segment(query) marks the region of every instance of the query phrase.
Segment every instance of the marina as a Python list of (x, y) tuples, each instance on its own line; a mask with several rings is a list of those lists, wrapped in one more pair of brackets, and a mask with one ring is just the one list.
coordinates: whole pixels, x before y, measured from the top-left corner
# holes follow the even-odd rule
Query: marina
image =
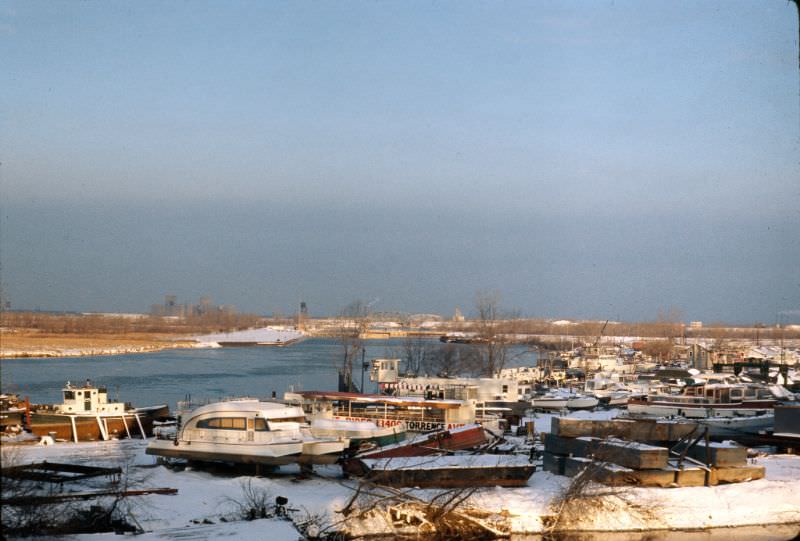
[[(593, 483), (619, 490), (673, 491), (742, 486), (731, 494), (745, 494), (762, 483), (778, 488), (779, 479), (770, 479), (768, 463), (753, 462), (749, 446), (782, 444), (771, 451), (792, 450), (792, 430), (797, 430), (797, 406), (782, 406), (794, 396), (727, 374), (685, 372), (687, 380), (672, 377), (676, 372), (664, 371), (660, 378), (647, 374), (637, 387), (638, 371), (625, 368), (625, 388), (637, 389), (614, 405), (591, 393), (591, 386), (564, 373), (557, 388), (552, 387), (553, 365), (545, 372), (529, 354), (521, 364), (494, 378), (403, 376), (391, 340), (369, 343), (372, 358), (365, 393), (332, 390), (343, 380), (330, 359), (339, 344), (323, 339), (306, 339), (287, 348), (236, 347), (154, 353), (150, 355), (186, 357), (188, 370), (175, 403), (176, 426), (158, 423), (160, 436), (141, 441), (97, 415), (124, 417), (121, 413), (156, 411), (165, 422), (164, 408), (137, 408), (107, 399), (107, 385), (63, 385), (60, 402), (43, 409), (77, 416), (88, 410), (89, 426), (108, 429), (82, 438), (48, 430), (53, 456), (63, 463), (80, 444), (113, 444), (128, 436), (139, 442), (137, 462), (173, 471), (164, 487), (127, 490), (124, 497), (181, 498), (183, 468), (213, 476), (228, 470), (273, 486), (287, 475), (306, 485), (309, 475), (320, 482), (342, 484), (357, 492), (369, 485), (371, 491), (411, 490), (480, 491), (482, 515), (460, 517), (494, 536), (540, 533), (542, 523), (526, 523), (511, 501), (527, 501), (535, 494), (562, 491), (589, 474)], [(300, 390), (298, 381), (287, 380), (281, 389), (276, 384), (303, 348), (302, 363), (319, 362), (318, 381), (318, 390)], [(206, 357), (221, 371), (217, 383), (233, 382), (215, 397), (202, 394), (206, 376), (194, 378)], [(381, 511), (425, 522), (416, 499), (404, 499)], [(635, 411), (636, 404), (651, 404), (660, 406), (670, 400), (685, 408), (696, 406), (699, 413), (654, 410), (646, 414)], [(328, 507), (303, 490), (294, 494), (295, 501), (324, 508), (333, 517), (344, 504)], [(244, 369), (251, 374), (247, 399), (230, 375)], [(94, 380), (103, 381), (102, 367), (115, 365), (90, 359)], [(374, 531), (380, 521), (376, 515), (368, 525), (373, 534), (398, 525), (390, 522)], [(352, 536), (368, 524), (348, 519), (346, 529)], [(105, 464), (105, 450), (93, 461), (78, 460), (88, 468)], [(117, 491), (87, 487), (87, 499)], [(598, 525), (573, 519), (571, 524), (588, 532)], [(133, 357), (125, 362), (136, 362), (144, 371), (153, 359)], [(21, 447), (33, 457), (42, 456), (41, 445)], [(145, 378), (135, 395), (147, 397), (149, 383)], [(612, 370), (597, 378), (622, 381)], [(486, 519), (485, 513), (499, 510), (504, 518)], [(665, 501), (653, 494), (644, 497), (663, 505)], [(189, 405), (188, 396), (200, 398), (200, 405)], [(535, 402), (548, 399), (564, 401), (552, 405)], [(44, 408), (31, 406), (31, 419)], [(782, 412), (777, 432), (775, 408)], [(485, 499), (487, 490), (498, 497)], [(260, 364), (261, 377), (252, 369)], [(151, 435), (152, 420), (144, 434)]]

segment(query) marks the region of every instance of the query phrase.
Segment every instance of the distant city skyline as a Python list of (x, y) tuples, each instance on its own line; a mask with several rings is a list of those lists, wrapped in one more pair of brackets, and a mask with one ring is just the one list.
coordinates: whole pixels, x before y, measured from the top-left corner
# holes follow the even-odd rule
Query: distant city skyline
[(688, 320), (774, 323), (780, 313), (800, 309), (800, 120), (797, 11), (790, 2), (707, 1), (693, 2), (411, 2), (405, 3), (217, 2), (167, 3), (4, 2), (0, 9), (0, 282), (13, 307), (58, 310), (146, 312), (168, 292), (188, 301), (205, 295), (249, 313), (293, 312), (303, 299), (312, 315), (334, 315), (355, 299), (376, 301), (375, 310), (470, 315), (477, 291), (498, 291), (502, 307), (533, 317), (645, 320), (673, 307)]

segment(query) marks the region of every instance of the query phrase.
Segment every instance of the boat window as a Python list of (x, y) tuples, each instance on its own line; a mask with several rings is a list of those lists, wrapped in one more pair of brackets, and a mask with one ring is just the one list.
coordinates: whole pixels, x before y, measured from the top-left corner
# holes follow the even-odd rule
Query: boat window
[(75, 396), (75, 395), (74, 391), (64, 391), (64, 399), (67, 400), (74, 400)]
[(291, 417), (276, 419), (270, 419), (270, 423), (292, 422), (299, 423), (305, 423), (306, 421), (305, 417), (301, 416), (302, 417)]
[(77, 391), (77, 393), (76, 393), (78, 397), (82, 397), (83, 393), (82, 391)]
[(262, 418), (256, 418), (255, 421), (255, 431), (269, 431), (266, 420)]
[(245, 418), (239, 417), (234, 418), (215, 418), (205, 419), (198, 421), (196, 427), (199, 429), (213, 429), (236, 430), (245, 430)]

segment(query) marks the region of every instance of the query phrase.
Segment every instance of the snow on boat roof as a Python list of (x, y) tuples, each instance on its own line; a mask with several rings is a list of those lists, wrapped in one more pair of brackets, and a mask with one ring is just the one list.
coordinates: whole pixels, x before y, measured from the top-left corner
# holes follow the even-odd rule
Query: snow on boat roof
[(217, 402), (199, 407), (192, 411), (191, 416), (195, 416), (208, 413), (244, 413), (255, 412), (260, 413), (263, 417), (276, 419), (288, 417), (300, 417), (304, 416), (302, 410), (296, 406), (289, 406), (284, 404), (254, 400), (235, 400), (231, 401)]
[(512, 455), (453, 455), (445, 456), (400, 457), (373, 459), (360, 459), (365, 465), (374, 470), (400, 470), (404, 469), (427, 470), (450, 468), (465, 469), (480, 469), (496, 467), (514, 467), (533, 466), (528, 457)]
[(387, 404), (401, 406), (425, 406), (443, 409), (450, 409), (462, 407), (466, 401), (449, 399), (427, 399), (420, 397), (409, 396), (405, 397), (398, 397), (375, 394), (363, 394), (346, 392), (326, 391), (299, 391), (295, 393), (305, 398), (316, 399), (339, 400), (345, 400), (360, 403)]

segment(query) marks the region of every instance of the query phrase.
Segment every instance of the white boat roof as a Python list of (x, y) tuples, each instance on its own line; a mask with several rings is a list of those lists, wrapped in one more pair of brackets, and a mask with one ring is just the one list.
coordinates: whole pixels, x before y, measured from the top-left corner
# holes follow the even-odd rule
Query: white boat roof
[(296, 406), (291, 406), (279, 403), (254, 400), (234, 400), (214, 403), (202, 406), (192, 411), (191, 417), (209, 413), (248, 413), (255, 412), (258, 416), (270, 419), (275, 419), (295, 417), (304, 417), (302, 409)]

